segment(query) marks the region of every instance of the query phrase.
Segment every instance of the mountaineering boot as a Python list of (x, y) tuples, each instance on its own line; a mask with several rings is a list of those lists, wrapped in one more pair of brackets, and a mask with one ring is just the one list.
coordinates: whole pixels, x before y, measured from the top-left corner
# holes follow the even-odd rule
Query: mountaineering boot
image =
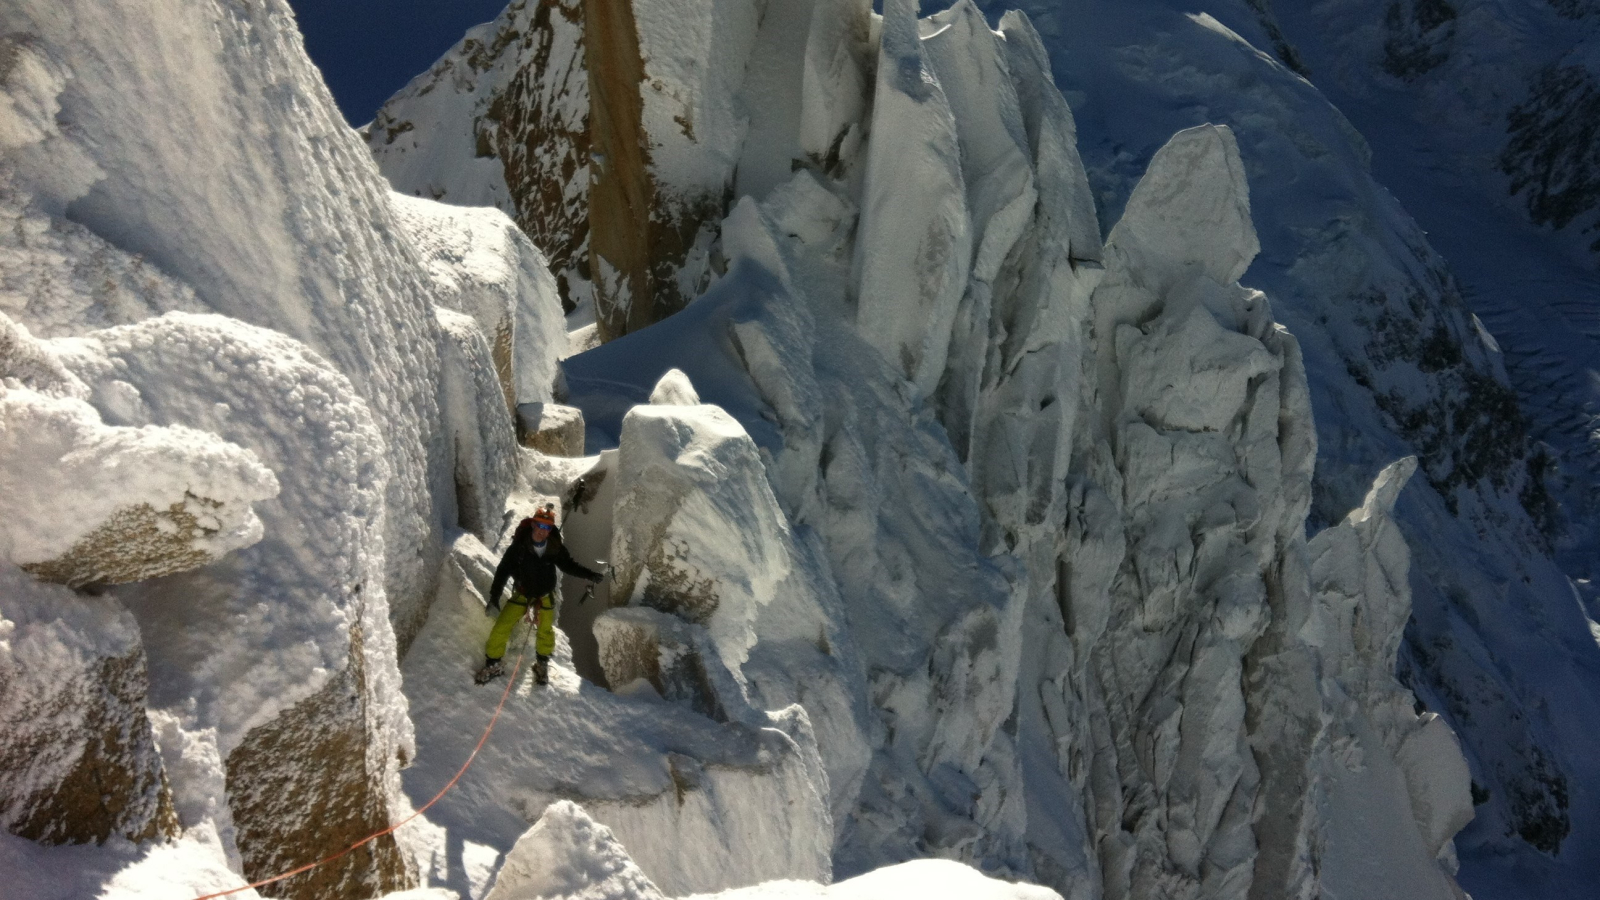
[(548, 665), (549, 657), (541, 655), (537, 657), (534, 667), (535, 680), (538, 685), (548, 685)]
[(500, 659), (487, 659), (485, 664), (476, 674), (474, 679), (476, 684), (482, 685), (497, 677), (501, 676), (504, 672)]

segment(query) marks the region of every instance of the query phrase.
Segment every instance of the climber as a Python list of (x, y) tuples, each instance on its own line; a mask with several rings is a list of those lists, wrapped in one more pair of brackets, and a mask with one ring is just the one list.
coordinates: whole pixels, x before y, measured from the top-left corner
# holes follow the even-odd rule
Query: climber
[[(474, 679), (480, 685), (504, 673), (501, 661), (516, 623), (532, 603), (536, 614), (536, 662), (534, 668), (537, 684), (548, 684), (548, 661), (554, 650), (556, 568), (591, 582), (598, 582), (602, 575), (576, 562), (565, 547), (556, 524), (553, 504), (548, 504), (518, 525), (510, 545), (496, 569), (486, 609), (486, 614), (497, 617), (486, 644), (486, 662)], [(498, 602), (508, 578), (514, 581), (513, 595), (502, 610)]]

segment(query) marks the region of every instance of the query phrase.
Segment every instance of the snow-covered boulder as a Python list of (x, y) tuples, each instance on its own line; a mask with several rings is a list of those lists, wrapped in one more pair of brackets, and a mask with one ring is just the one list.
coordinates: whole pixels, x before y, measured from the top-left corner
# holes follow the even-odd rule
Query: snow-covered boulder
[(522, 836), (506, 856), (486, 900), (555, 900), (560, 897), (580, 900), (663, 900), (664, 895), (642, 872), (608, 828), (594, 821), (580, 806), (567, 800), (551, 804), (532, 828)]
[[(275, 477), (252, 452), (210, 434), (187, 427), (119, 427), (107, 424), (86, 400), (91, 393), (47, 345), (34, 339), (27, 329), (0, 312), (0, 520), (0, 556), (43, 579), (72, 586), (126, 583), (195, 568), (260, 539), (263, 527), (250, 504), (273, 496), (279, 489)], [(100, 391), (131, 408), (141, 403), (136, 387), (120, 382)]]
[[(652, 390), (653, 403), (635, 408), (624, 418), (615, 487), (617, 492), (611, 553), (614, 575), (613, 602), (653, 607), (703, 627), (722, 665), (751, 690), (754, 702), (767, 709), (802, 703), (811, 715), (832, 780), (836, 814), (843, 815), (860, 782), (868, 757), (860, 699), (862, 683), (852, 647), (836, 617), (842, 605), (821, 560), (822, 550), (795, 533), (770, 484), (762, 454), (744, 428), (721, 408), (702, 404), (687, 375), (674, 368)], [(750, 320), (734, 331), (744, 347), (756, 348), (755, 336), (771, 332), (771, 326)]]
[(8, 832), (47, 844), (103, 842), (114, 837), (142, 841), (176, 836), (179, 824), (146, 709), (148, 683), (145, 658), (135, 620), (117, 600), (107, 597), (86, 597), (61, 587), (39, 584), (10, 563), (0, 560), (0, 734), (0, 823)]
[(556, 349), (564, 346), (566, 337), (559, 296), (544, 256), (506, 215), (493, 209), (454, 206), (395, 193), (392, 197), (396, 218), (408, 233), (435, 288), (435, 303), (473, 318), (492, 348), (493, 365), (509, 409), (520, 403), (549, 401), (556, 376)]
[(626, 417), (617, 477), (619, 491), (611, 556), (619, 599), (654, 607), (707, 627), (726, 665), (737, 672), (756, 640), (754, 624), (761, 607), (775, 600), (775, 587), (789, 572), (787, 525), (767, 485), (759, 454), (742, 427), (718, 407), (654, 405), (637, 408)]
[(550, 455), (568, 457), (580, 457), (584, 455), (585, 429), (582, 411), (574, 407), (553, 403), (528, 403), (517, 406), (516, 421), (519, 445)]

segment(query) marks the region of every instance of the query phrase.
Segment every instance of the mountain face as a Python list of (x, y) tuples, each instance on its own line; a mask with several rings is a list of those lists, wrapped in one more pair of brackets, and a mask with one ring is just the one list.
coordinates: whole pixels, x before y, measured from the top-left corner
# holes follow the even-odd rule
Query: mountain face
[[(1513, 896), (1513, 878), (1558, 892), (1588, 872), (1594, 639), (1568, 566), (1587, 541), (1577, 443), (1534, 445), (1550, 424), (1428, 236), (1377, 180), (1374, 150), (1313, 82), (1354, 0), (1284, 13), (1266, 3), (1030, 3), (1013, 12), (964, 0), (924, 18), (915, 1), (607, 0), (514, 2), (391, 100), (359, 136), (343, 127), (279, 0), (252, 7), (182, 0), (153, 12), (124, 3), (21, 4), (2, 13), (0, 136), (0, 440), (0, 724), (19, 739), (0, 785), (1, 857), (30, 896), (133, 895), (159, 876), (204, 894), (307, 864), (426, 807), (424, 817), (262, 892), (269, 896), (657, 896), (917, 891), (934, 897), (1199, 898)], [(474, 686), (494, 568), (517, 519), (556, 504), (568, 547), (610, 574), (593, 592), (567, 579), (548, 686), (526, 678), (526, 635), (513, 638), (504, 693)], [(1379, 9), (1344, 74), (1413, 86), (1451, 67), (1474, 12), (1422, 0)], [(592, 457), (563, 457), (516, 445), (556, 397), (581, 409)], [(102, 816), (80, 814), (89, 783), (116, 785)]]

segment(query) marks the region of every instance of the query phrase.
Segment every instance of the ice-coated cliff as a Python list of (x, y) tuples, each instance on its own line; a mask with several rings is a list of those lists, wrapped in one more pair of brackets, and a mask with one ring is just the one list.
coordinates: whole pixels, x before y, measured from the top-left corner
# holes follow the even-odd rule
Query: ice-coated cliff
[[(5, 629), (6, 758), (35, 760), (6, 783), (3, 807), (13, 831), (54, 844), (176, 837), (179, 892), (276, 874), (381, 828), (407, 811), (398, 770), (415, 752), (397, 656), (423, 623), (444, 556), (444, 529), (464, 525), (495, 534), (514, 473), (513, 404), (549, 400), (561, 320), (541, 257), (500, 214), (435, 211), (391, 194), (305, 57), (288, 7), (177, 2), (154, 10), (115, 4), (12, 4), (0, 13), (0, 203), (8, 224), (0, 241), (0, 443), (7, 579), (34, 577), (80, 590), (56, 594), (10, 581), (0, 600)], [(416, 884), (417, 864), (389, 837), (277, 889), (282, 896), (377, 892)], [(105, 878), (151, 854), (109, 850), (94, 860), (52, 869)], [(49, 749), (78, 739), (81, 753)], [(104, 812), (82, 798), (107, 795)]]

